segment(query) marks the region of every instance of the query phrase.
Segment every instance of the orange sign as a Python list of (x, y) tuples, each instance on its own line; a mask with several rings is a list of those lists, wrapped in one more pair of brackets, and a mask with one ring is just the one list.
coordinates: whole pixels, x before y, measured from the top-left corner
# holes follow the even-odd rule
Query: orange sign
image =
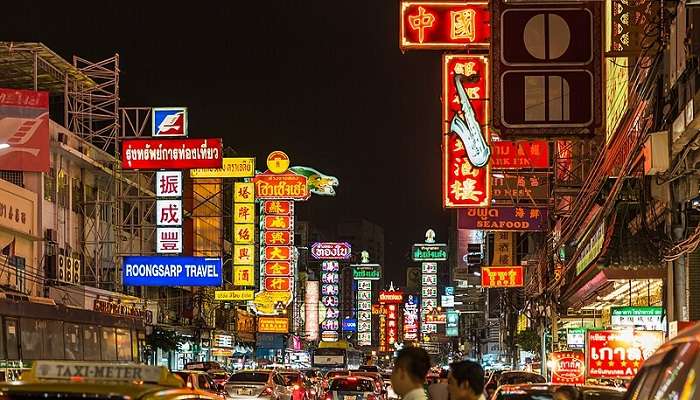
[(255, 189), (255, 195), (257, 199), (269, 200), (280, 199), (306, 200), (311, 196), (307, 184), (307, 177), (293, 174), (268, 174), (266, 173), (257, 175), (254, 179)]
[(291, 260), (292, 248), (289, 246), (266, 246), (265, 249), (265, 260)]
[(271, 215), (266, 215), (263, 220), (264, 230), (293, 230), (293, 219), (291, 216)]
[(292, 272), (291, 266), (289, 261), (270, 261), (264, 263), (265, 272), (266, 276), (287, 276), (291, 275), (291, 270)]
[(265, 231), (264, 234), (264, 244), (268, 246), (271, 245), (293, 245), (293, 237), (290, 231)]
[(264, 280), (264, 287), (266, 291), (275, 292), (275, 291), (279, 292), (281, 291), (286, 292), (291, 290), (291, 277), (266, 277)]
[(491, 288), (524, 287), (524, 270), (522, 266), (506, 266), (502, 267), (481, 267), (481, 275), (482, 287)]
[(288, 318), (276, 317), (266, 317), (262, 316), (258, 318), (258, 327), (257, 332), (262, 333), (288, 333), (289, 329), (289, 322)]
[(293, 210), (293, 201), (275, 200), (269, 201), (263, 201), (264, 214), (271, 215), (290, 215)]

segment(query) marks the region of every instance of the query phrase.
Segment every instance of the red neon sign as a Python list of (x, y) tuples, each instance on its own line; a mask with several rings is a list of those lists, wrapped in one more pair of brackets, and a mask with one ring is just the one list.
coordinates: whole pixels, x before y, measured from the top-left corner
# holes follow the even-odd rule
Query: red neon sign
[(289, 292), (291, 289), (291, 279), (293, 278), (287, 277), (266, 277), (264, 280), (264, 287), (266, 291), (277, 292)]
[(567, 351), (565, 352), (553, 352), (551, 357), (554, 364), (552, 370), (552, 383), (557, 384), (583, 385), (585, 382), (585, 360), (583, 352)]
[(492, 141), (492, 169), (498, 169), (549, 168), (549, 151), (548, 142), (543, 140), (535, 141)]
[(293, 210), (293, 201), (277, 200), (269, 200), (263, 202), (264, 214), (271, 215), (290, 215)]
[(464, 49), (470, 47), (488, 47), (491, 39), (490, 26), (490, 14), (487, 2), (440, 2), (402, 1), (400, 15), (400, 49)]
[(282, 260), (291, 260), (291, 255), (292, 251), (290, 246), (266, 246), (264, 250), (265, 254), (265, 260), (275, 261)]
[[(475, 167), (471, 161), (468, 153), (472, 152), (471, 148), (465, 148), (464, 142), (455, 132), (451, 132), (453, 117), (458, 116), (461, 121), (471, 120), (471, 124), (462, 122), (470, 126), (480, 125), (480, 133), (471, 136), (481, 135), (487, 147), (491, 143), (488, 125), (489, 71), (487, 56), (467, 55), (447, 55), (443, 56), (443, 175), (443, 205), (447, 208), (474, 207), (486, 206), (490, 204), (491, 192), (490, 161), (480, 168)], [(466, 99), (458, 91), (455, 77), (459, 79), (470, 104), (465, 104)]]
[(524, 270), (522, 266), (515, 266), (495, 267), (481, 267), (481, 279), (482, 287), (489, 288), (524, 287)]
[(621, 330), (619, 331), (588, 331), (588, 339), (586, 349), (587, 376), (591, 378), (632, 378), (636, 373), (647, 356), (652, 354), (664, 341), (663, 331), (643, 331)]
[(146, 170), (163, 169), (183, 169), (222, 168), (222, 140), (217, 138), (208, 139), (123, 139), (122, 154), (122, 169), (142, 169)]
[(291, 275), (291, 266), (289, 261), (269, 261), (264, 263), (265, 272), (266, 276), (287, 276)]
[(291, 216), (271, 215), (265, 215), (264, 218), (264, 230), (289, 230), (293, 229), (293, 219)]
[(266, 246), (273, 245), (293, 245), (293, 238), (290, 231), (265, 231), (264, 234), (264, 243)]

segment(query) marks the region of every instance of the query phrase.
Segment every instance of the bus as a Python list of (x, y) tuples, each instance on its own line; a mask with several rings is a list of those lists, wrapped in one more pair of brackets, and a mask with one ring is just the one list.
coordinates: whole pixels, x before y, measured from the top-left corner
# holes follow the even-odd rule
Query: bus
[(338, 341), (336, 342), (320, 342), (318, 348), (313, 351), (312, 366), (318, 368), (325, 370), (336, 369), (341, 369), (356, 370), (364, 363), (364, 353), (354, 348), (346, 341)]

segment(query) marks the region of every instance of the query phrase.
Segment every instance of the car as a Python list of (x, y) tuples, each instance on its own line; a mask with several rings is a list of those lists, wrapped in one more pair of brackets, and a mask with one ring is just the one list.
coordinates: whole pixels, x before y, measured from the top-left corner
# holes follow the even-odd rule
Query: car
[(226, 399), (248, 400), (259, 399), (282, 400), (291, 400), (292, 392), (286, 385), (286, 380), (275, 370), (246, 370), (233, 373), (229, 378), (228, 382), (224, 386)]
[(376, 388), (376, 392), (378, 399), (382, 400), (386, 400), (387, 391), (384, 386), (384, 380), (380, 372), (356, 371), (354, 370), (350, 372), (349, 376), (358, 376), (370, 378), (374, 380)]
[(211, 370), (207, 371), (207, 372), (212, 379), (217, 385), (219, 388), (223, 390), (223, 387), (228, 380), (230, 373), (227, 371), (222, 369), (220, 370)]
[(295, 370), (277, 370), (286, 380), (286, 386), (292, 393), (292, 400), (310, 400), (317, 395), (311, 384), (302, 372)]
[(547, 382), (546, 378), (539, 374), (531, 372), (521, 371), (504, 371), (498, 378), (498, 386), (507, 385), (523, 384), (532, 383), (543, 383)]
[[(520, 385), (503, 385), (498, 388), (490, 400), (552, 400), (554, 396), (554, 392), (561, 385), (547, 384), (524, 384)], [(602, 386), (585, 385), (576, 387), (580, 394), (579, 400), (622, 400), (625, 395), (624, 389), (614, 388)]]
[(377, 395), (375, 382), (370, 378), (358, 376), (339, 376), (331, 379), (328, 390), (325, 395), (323, 400), (379, 400)]
[(371, 372), (380, 372), (379, 368), (375, 365), (363, 365), (358, 368), (358, 371)]
[(193, 370), (204, 371), (204, 372), (212, 370), (219, 370), (223, 369), (219, 362), (205, 361), (194, 361), (192, 362), (185, 363), (184, 370)]
[(627, 389), (627, 399), (696, 399), (700, 394), (698, 387), (698, 375), (700, 375), (700, 323), (681, 331), (678, 335), (662, 345), (650, 356), (644, 360)]
[(186, 371), (177, 371), (172, 372), (183, 380), (188, 388), (192, 388), (196, 390), (210, 392), (222, 396), (224, 395), (224, 391), (220, 389), (220, 388), (209, 375), (208, 373), (196, 370), (190, 370)]
[(32, 369), (23, 372), (20, 381), (0, 383), (0, 392), (3, 398), (12, 399), (120, 399), (143, 400), (179, 400), (183, 399), (220, 400), (219, 396), (206, 391), (200, 391), (186, 386), (183, 380), (163, 367), (150, 366), (127, 363), (123, 364), (92, 362), (60, 361), (40, 361), (33, 361)]
[(350, 371), (346, 369), (337, 369), (333, 370), (328, 370), (324, 376), (322, 384), (322, 389), (324, 390), (328, 389), (328, 385), (331, 379), (337, 376), (348, 376), (350, 375)]

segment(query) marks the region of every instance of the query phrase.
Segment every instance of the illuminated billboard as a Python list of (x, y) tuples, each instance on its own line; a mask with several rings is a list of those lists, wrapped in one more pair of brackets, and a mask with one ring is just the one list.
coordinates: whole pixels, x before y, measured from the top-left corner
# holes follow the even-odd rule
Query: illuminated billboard
[(0, 144), (4, 145), (0, 150), (0, 169), (5, 170), (48, 173), (50, 166), (49, 131), (49, 93), (44, 91), (35, 91), (0, 88)]
[(222, 286), (222, 263), (220, 258), (173, 256), (125, 256), (123, 260), (123, 283), (127, 286)]
[(222, 140), (217, 138), (201, 139), (152, 139), (122, 139), (122, 169), (140, 169), (145, 170), (211, 168), (220, 168), (222, 164)]
[(190, 177), (195, 178), (242, 178), (253, 177), (255, 173), (255, 158), (249, 157), (238, 157), (234, 158), (230, 157), (225, 157), (223, 159), (221, 168), (203, 169), (194, 169), (190, 170)]
[(400, 7), (400, 48), (405, 50), (412, 49), (462, 49), (474, 47), (488, 47), (490, 43), (490, 13), (487, 1), (480, 2), (416, 1), (402, 1)]

